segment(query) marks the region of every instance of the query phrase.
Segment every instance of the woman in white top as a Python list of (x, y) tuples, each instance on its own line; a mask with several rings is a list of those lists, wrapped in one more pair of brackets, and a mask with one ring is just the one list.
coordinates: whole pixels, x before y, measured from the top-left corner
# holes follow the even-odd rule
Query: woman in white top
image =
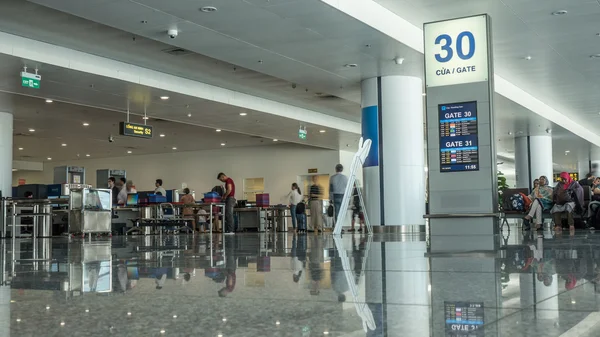
[(292, 189), (288, 194), (287, 196), (290, 207), (290, 211), (291, 215), (293, 228), (295, 233), (297, 232), (297, 227), (296, 208), (297, 204), (301, 202), (303, 199), (303, 197), (297, 183), (293, 183), (291, 187)]

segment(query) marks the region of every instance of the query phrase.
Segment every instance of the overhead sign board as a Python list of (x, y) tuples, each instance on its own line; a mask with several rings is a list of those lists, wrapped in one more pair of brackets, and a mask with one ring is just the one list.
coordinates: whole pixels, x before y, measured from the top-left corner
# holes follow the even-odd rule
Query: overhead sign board
[(40, 88), (41, 76), (39, 75), (26, 72), (21, 72), (22, 87), (26, 87), (31, 88), (38, 89)]
[(298, 132), (299, 139), (306, 140), (307, 138), (307, 133), (306, 129), (300, 128)]
[(120, 122), (119, 134), (124, 136), (128, 136), (146, 138), (152, 138), (153, 134), (153, 130), (152, 126), (140, 124), (131, 123), (127, 122)]
[(453, 20), (430, 23), (424, 25), (424, 38), (426, 86), (432, 87), (488, 81), (488, 35), (487, 31), (488, 19), (487, 15), (481, 15)]
[(479, 159), (477, 107), (477, 102), (473, 101), (471, 102), (444, 104), (438, 105), (439, 117), (440, 161), (440, 172), (473, 171), (479, 170)]

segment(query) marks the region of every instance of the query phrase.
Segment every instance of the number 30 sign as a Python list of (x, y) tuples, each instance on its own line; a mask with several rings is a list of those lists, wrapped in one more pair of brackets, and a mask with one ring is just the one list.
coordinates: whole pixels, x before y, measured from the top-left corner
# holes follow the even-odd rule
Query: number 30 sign
[(430, 87), (487, 81), (489, 77), (488, 54), (488, 19), (486, 15), (470, 17), (447, 21), (424, 24), (425, 44), (425, 59), (426, 85)]

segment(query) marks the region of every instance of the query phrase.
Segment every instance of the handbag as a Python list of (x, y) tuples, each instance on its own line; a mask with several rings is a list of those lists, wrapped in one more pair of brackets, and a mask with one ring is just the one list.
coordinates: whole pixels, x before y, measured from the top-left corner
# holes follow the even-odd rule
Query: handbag
[(333, 205), (329, 205), (327, 209), (327, 216), (329, 217), (333, 217), (334, 215), (334, 209)]

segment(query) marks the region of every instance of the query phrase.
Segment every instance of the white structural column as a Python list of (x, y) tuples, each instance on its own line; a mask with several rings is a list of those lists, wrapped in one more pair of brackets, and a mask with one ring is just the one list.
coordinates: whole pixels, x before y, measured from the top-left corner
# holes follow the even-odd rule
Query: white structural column
[(532, 136), (519, 137), (515, 139), (515, 166), (517, 187), (522, 188), (531, 188), (533, 181), (543, 175), (551, 179), (553, 174), (552, 139), (550, 135)]
[(402, 226), (424, 224), (425, 204), (425, 168), (422, 80), (416, 77), (400, 76), (386, 76), (364, 80), (362, 84), (362, 134), (365, 139), (372, 139), (373, 145), (363, 168), (365, 200), (369, 219), (373, 225)]
[(590, 171), (590, 164), (591, 164), (589, 160), (579, 160), (577, 164), (577, 170), (579, 178), (579, 179), (583, 179)]
[(529, 145), (529, 141), (528, 137), (516, 137), (515, 140), (515, 165), (516, 187), (519, 188), (529, 188), (532, 184), (530, 183), (534, 180), (530, 177), (529, 164), (529, 150), (528, 152)]
[[(600, 175), (600, 147), (599, 147), (592, 145), (590, 152), (590, 161), (591, 171), (595, 173), (596, 176)], [(583, 178), (582, 176), (580, 179)]]
[(12, 173), (13, 151), (13, 115), (5, 112), (0, 112), (0, 190), (3, 197), (12, 196)]

